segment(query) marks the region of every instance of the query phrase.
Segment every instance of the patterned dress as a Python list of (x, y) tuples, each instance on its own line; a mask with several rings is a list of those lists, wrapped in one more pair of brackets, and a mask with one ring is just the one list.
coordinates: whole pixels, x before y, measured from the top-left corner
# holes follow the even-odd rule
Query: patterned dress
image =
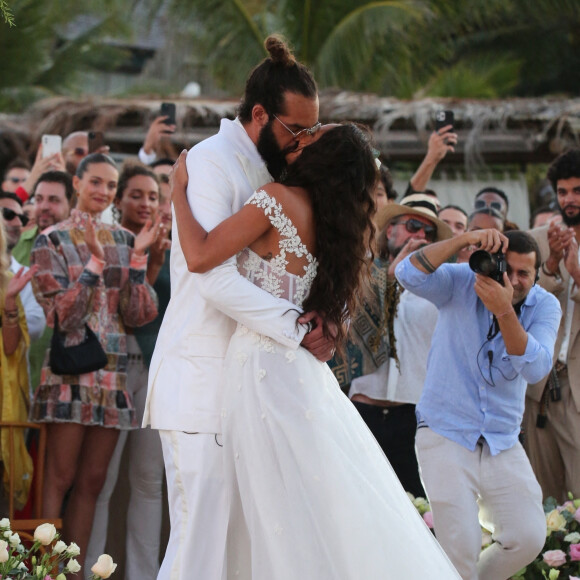
[[(404, 491), (384, 454), (353, 405), (341, 391), (332, 371), (303, 348), (293, 350), (240, 324), (231, 339), (225, 362), (223, 410), (223, 439), (231, 511), (228, 533), (227, 580), (362, 580), (397, 579), (461, 580)], [(240, 274), (261, 288), (300, 307), (308, 293), (316, 274), (317, 262), (301, 241), (293, 224), (284, 214), (282, 206), (263, 191), (258, 191), (246, 202), (262, 208), (280, 234), (279, 253), (268, 262), (247, 247), (236, 257)], [(292, 254), (303, 259), (304, 275), (298, 276), (287, 271), (287, 255)]]
[(31, 263), (40, 266), (33, 282), (36, 297), (44, 309), (49, 327), (54, 326), (55, 310), (58, 316), (59, 330), (66, 332), (66, 345), (77, 344), (83, 340), (85, 322), (97, 334), (108, 358), (108, 365), (99, 371), (73, 376), (64, 376), (53, 374), (48, 364), (49, 356), (47, 351), (41, 374), (40, 384), (35, 394), (30, 413), (31, 420), (39, 422), (72, 422), (89, 425), (126, 429), (136, 427), (135, 411), (126, 387), (127, 355), (125, 326), (136, 327), (152, 321), (157, 316), (157, 301), (154, 291), (145, 279), (147, 258), (133, 255), (134, 236), (126, 230), (101, 223), (93, 218), (97, 235), (105, 254), (104, 266), (91, 255), (85, 241), (85, 227), (90, 215), (73, 209), (70, 218), (44, 231), (37, 239), (32, 254)]

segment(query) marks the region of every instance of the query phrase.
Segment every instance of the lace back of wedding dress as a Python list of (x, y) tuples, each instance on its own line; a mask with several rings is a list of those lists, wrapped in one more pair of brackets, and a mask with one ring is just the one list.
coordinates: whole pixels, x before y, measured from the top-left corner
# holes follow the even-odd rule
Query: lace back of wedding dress
[[(222, 415), (224, 466), (230, 503), (227, 549), (227, 580), (416, 580), (461, 580), (409, 499), (376, 441), (354, 406), (342, 392), (330, 368), (305, 349), (283, 344), (240, 323), (233, 335), (224, 361)], [(237, 256), (239, 272), (256, 285), (276, 296), (286, 298), (298, 307), (302, 305), (316, 275), (317, 262), (303, 245), (292, 222), (285, 216), (280, 205), (263, 191), (259, 191), (248, 201), (262, 208), (280, 235), (279, 252), (269, 261), (247, 248)], [(295, 263), (295, 255), (304, 261), (304, 274), (300, 276), (287, 272), (288, 257)]]
[[(260, 207), (269, 218), (272, 225), (280, 233), (279, 253), (267, 261), (247, 247), (237, 255), (237, 264), (240, 274), (256, 285), (273, 295), (287, 300), (300, 307), (307, 296), (317, 271), (317, 260), (307, 249), (297, 232), (296, 228), (289, 218), (285, 215), (280, 204), (263, 190), (257, 190), (247, 203)], [(304, 274), (300, 276), (287, 271), (288, 259), (288, 254), (293, 254), (299, 258), (304, 258)]]

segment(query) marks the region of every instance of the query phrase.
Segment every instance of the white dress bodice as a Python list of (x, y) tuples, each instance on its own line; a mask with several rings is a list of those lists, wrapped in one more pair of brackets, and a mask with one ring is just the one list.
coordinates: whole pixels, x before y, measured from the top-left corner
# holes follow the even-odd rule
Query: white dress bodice
[[(247, 247), (237, 255), (237, 263), (240, 274), (257, 286), (277, 297), (286, 299), (300, 308), (309, 291), (317, 271), (317, 260), (307, 249), (303, 243), (292, 221), (284, 214), (281, 204), (263, 190), (257, 190), (246, 203), (253, 204), (262, 209), (269, 218), (272, 225), (280, 233), (279, 250), (277, 255), (268, 260), (263, 258)], [(304, 258), (304, 275), (293, 274), (287, 271), (288, 259), (288, 254), (293, 254), (299, 258)]]

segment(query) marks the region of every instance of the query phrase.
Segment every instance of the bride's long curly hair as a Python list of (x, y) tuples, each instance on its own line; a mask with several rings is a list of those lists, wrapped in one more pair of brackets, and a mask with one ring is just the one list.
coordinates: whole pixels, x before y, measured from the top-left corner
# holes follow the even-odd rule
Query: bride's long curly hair
[(368, 135), (351, 122), (328, 130), (316, 142), (305, 148), (297, 161), (290, 165), (283, 180), (284, 185), (302, 187), (307, 191), (311, 200), (316, 230), (316, 257), (318, 261), (317, 275), (303, 306), (305, 312), (316, 311), (324, 318), (324, 335), (330, 337), (328, 324), (333, 323), (339, 329), (335, 342), (340, 351), (345, 339), (344, 323), (354, 310), (363, 272), (366, 268), (374, 236), (372, 217), (375, 211), (373, 192), (378, 178), (378, 172)]

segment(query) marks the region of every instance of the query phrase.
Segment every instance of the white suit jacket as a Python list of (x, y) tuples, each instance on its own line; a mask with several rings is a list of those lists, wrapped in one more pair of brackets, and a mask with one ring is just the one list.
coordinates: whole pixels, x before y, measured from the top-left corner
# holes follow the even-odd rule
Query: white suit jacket
[[(302, 326), (296, 327), (297, 312), (295, 307), (287, 301), (268, 294), (240, 276), (233, 257), (206, 274), (193, 274), (188, 271), (174, 220), (174, 233), (171, 254), (171, 299), (164, 317), (149, 370), (149, 383), (143, 425), (158, 429), (208, 433), (221, 433), (221, 388), (223, 360), (237, 321), (292, 348), (298, 347), (306, 331)], [(204, 228), (208, 231), (241, 208), (255, 189), (271, 180), (264, 163), (239, 120), (231, 121), (223, 119), (218, 134), (196, 145), (187, 155), (189, 182), (187, 196), (194, 214)]]

